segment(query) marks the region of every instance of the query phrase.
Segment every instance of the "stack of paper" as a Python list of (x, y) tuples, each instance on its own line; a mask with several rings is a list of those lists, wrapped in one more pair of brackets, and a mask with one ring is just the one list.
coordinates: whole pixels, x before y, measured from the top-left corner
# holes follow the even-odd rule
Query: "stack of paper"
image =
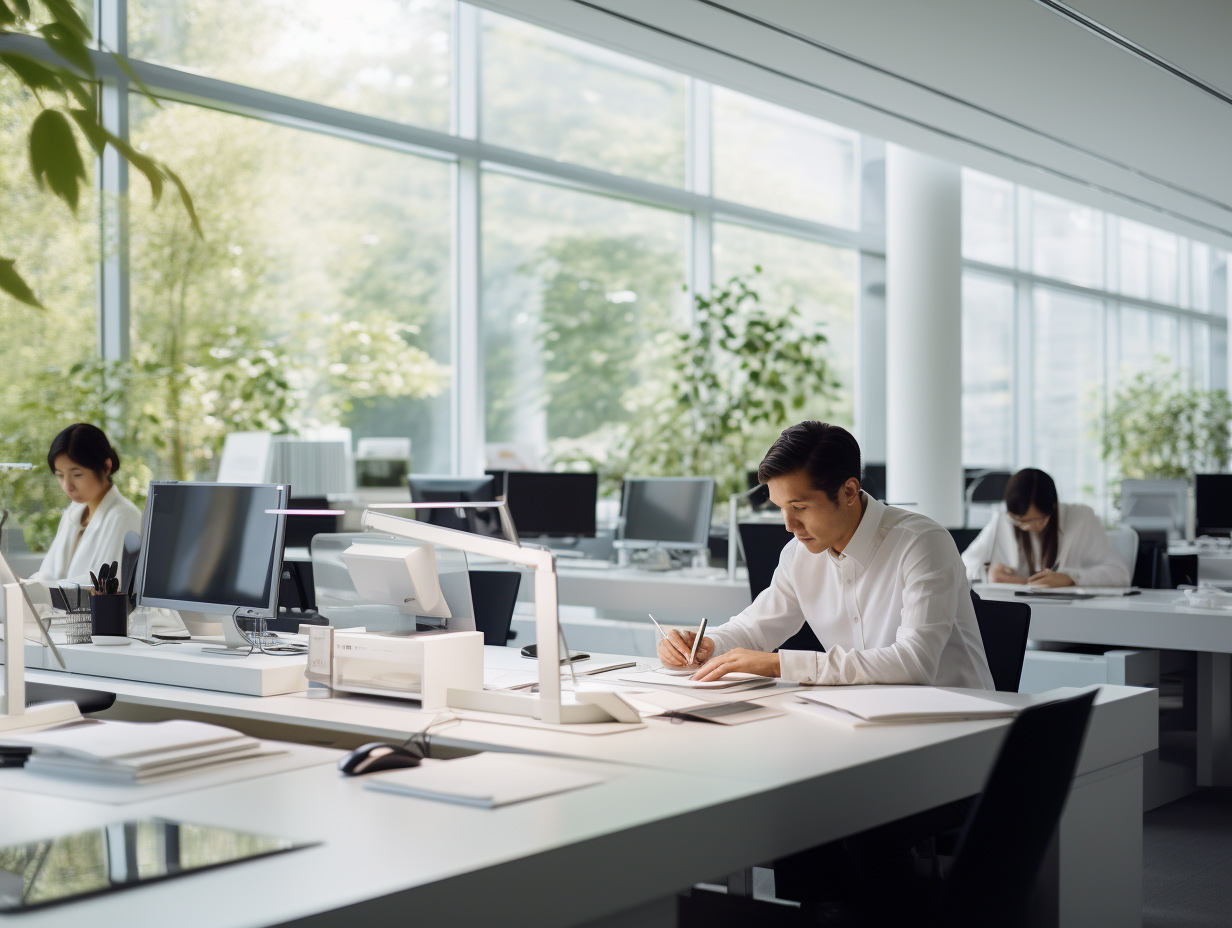
[(687, 675), (670, 668), (663, 669), (637, 673), (623, 674), (618, 677), (619, 681), (640, 684), (680, 687), (692, 689), (732, 689), (736, 688), (749, 689), (772, 685), (776, 682), (775, 678), (740, 672), (729, 673), (716, 681), (694, 681)]
[(799, 698), (825, 710), (827, 715), (854, 726), (1007, 718), (1017, 714), (1019, 708), (961, 691), (921, 686), (871, 686), (867, 687), (825, 687), (799, 693)]
[(603, 777), (564, 768), (536, 759), (495, 752), (487, 752), (447, 761), (424, 760), (420, 767), (375, 774), (367, 778), (364, 786), (368, 789), (487, 808), (492, 808), (602, 783)]
[(22, 735), (17, 741), (32, 747), (33, 753), (25, 767), (31, 772), (88, 779), (94, 782), (140, 784), (196, 773), (223, 765), (270, 756), (284, 752), (263, 750), (261, 742), (230, 729), (195, 721), (172, 720), (154, 723), (111, 721), (93, 722)]

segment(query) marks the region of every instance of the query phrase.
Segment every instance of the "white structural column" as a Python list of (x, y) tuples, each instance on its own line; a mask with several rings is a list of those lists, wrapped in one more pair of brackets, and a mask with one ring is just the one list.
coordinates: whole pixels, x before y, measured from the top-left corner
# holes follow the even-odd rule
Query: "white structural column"
[(921, 512), (949, 527), (963, 525), (961, 440), (961, 178), (958, 166), (894, 145), (887, 145), (886, 228), (887, 500)]

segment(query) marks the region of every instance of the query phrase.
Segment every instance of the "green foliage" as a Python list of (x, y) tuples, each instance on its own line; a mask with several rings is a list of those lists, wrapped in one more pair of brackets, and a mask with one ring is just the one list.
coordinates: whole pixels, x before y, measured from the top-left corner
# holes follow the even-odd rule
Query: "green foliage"
[(1229, 461), (1229, 421), (1232, 417), (1232, 404), (1225, 390), (1208, 391), (1185, 387), (1180, 373), (1161, 368), (1140, 373), (1117, 391), (1106, 416), (1103, 432), (1103, 457), (1113, 462), (1122, 478), (1191, 479), (1194, 473), (1210, 470), (1226, 471)]
[[(74, 126), (98, 157), (108, 145), (145, 175), (157, 200), (164, 182), (173, 183), (198, 235), (202, 234), (191, 196), (179, 177), (166, 165), (135, 150), (101, 126), (98, 85), (90, 48), (91, 30), (69, 0), (39, 0), (50, 21), (35, 23), (33, 6), (25, 0), (0, 0), (0, 36), (21, 32), (37, 33), (60, 58), (60, 62), (13, 50), (0, 52), (0, 74), (7, 71), (36, 98), (39, 111), (30, 124), (27, 147), (31, 173), (41, 188), (49, 190), (76, 215), (83, 187), (88, 187), (89, 178)], [(24, 304), (43, 307), (12, 258), (0, 258), (0, 290)], [(126, 73), (132, 70), (120, 55), (111, 56)], [(153, 100), (147, 89), (137, 81), (139, 89)]]
[(745, 490), (745, 470), (753, 468), (780, 430), (798, 419), (824, 416), (839, 387), (826, 356), (827, 339), (819, 324), (805, 326), (795, 305), (776, 311), (764, 307), (754, 286), (762, 269), (755, 266), (752, 280), (736, 276), (707, 296), (694, 296), (694, 325), (687, 330), (666, 333), (651, 345), (651, 368), (662, 373), (635, 386), (626, 393), (627, 421), (598, 431), (575, 442), (556, 444), (552, 458), (558, 465), (589, 465), (602, 470), (610, 481), (629, 475), (715, 475), (720, 497)]

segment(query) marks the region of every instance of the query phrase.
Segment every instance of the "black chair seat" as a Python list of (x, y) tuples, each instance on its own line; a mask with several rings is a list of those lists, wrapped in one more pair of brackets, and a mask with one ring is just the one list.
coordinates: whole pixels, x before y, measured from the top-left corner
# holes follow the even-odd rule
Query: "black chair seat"
[(52, 702), (75, 702), (83, 715), (108, 710), (115, 702), (117, 696), (113, 693), (82, 688), (26, 681), (26, 699), (28, 705)]

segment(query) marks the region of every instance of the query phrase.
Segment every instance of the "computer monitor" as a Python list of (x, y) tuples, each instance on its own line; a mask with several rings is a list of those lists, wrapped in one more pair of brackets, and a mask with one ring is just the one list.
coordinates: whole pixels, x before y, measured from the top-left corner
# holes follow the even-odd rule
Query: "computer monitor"
[(508, 471), (505, 477), (505, 492), (510, 514), (519, 535), (531, 536), (536, 535), (562, 537), (594, 537), (596, 533), (596, 511), (598, 491), (598, 473)]
[(1195, 529), (1197, 535), (1222, 536), (1232, 535), (1232, 474), (1196, 474), (1195, 479)]
[[(496, 499), (496, 480), (493, 476), (468, 477), (444, 475), (412, 474), (407, 479), (412, 502), (490, 502)], [(449, 528), (486, 535), (499, 533), (499, 520), (493, 513), (483, 510), (426, 509), (416, 511), (420, 516), (419, 520)]]
[(269, 510), (286, 510), (290, 488), (283, 484), (239, 484), (151, 481), (144, 519), (143, 546), (136, 585), (138, 605), (230, 615), (240, 608), (271, 617), (276, 615), (286, 516)]
[(705, 477), (626, 478), (623, 485), (621, 540), (627, 544), (680, 548), (702, 548), (707, 547), (715, 486), (713, 478)]
[(1121, 485), (1120, 509), (1123, 523), (1137, 529), (1152, 531), (1165, 531), (1174, 537), (1183, 536), (1185, 532), (1188, 486), (1187, 481), (1179, 479), (1124, 479)]

